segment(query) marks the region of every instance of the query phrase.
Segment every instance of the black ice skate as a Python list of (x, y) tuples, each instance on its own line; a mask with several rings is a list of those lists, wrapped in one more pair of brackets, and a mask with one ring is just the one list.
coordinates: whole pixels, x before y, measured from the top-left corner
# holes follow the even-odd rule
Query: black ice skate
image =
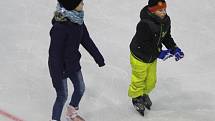
[(148, 95), (146, 94), (145, 93), (142, 97), (143, 101), (143, 103), (148, 110), (150, 110), (152, 105), (152, 103)]
[(132, 98), (132, 102), (136, 110), (143, 116), (144, 116), (145, 106), (144, 108), (143, 99), (140, 95), (140, 97), (134, 98)]

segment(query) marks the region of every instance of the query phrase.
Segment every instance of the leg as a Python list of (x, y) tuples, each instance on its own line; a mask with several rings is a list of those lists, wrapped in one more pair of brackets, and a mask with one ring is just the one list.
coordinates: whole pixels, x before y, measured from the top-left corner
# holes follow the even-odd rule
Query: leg
[(147, 64), (140, 61), (135, 58), (131, 55), (130, 56), (130, 61), (132, 69), (131, 84), (130, 82), (128, 93), (129, 97), (135, 98), (143, 95), (146, 85), (145, 82), (147, 74)]
[(69, 121), (85, 121), (82, 117), (78, 115), (78, 110), (80, 101), (83, 95), (85, 90), (85, 86), (83, 78), (81, 71), (80, 69), (80, 71), (72, 73), (69, 77), (73, 84), (74, 88), (74, 92), (73, 92), (71, 100), (69, 106), (67, 107), (67, 111), (66, 116)]
[(143, 116), (144, 116), (144, 114), (145, 108), (143, 102), (144, 104), (143, 98), (142, 100), (142, 96), (145, 90), (146, 85), (145, 82), (147, 75), (147, 66), (149, 65), (138, 60), (131, 55), (130, 58), (130, 59), (132, 70), (131, 84), (130, 84), (128, 92), (129, 97), (133, 98), (132, 99), (132, 101), (133, 105), (138, 112)]
[(57, 95), (53, 108), (52, 115), (52, 120), (55, 120), (60, 121), (61, 116), (63, 108), (68, 96), (67, 80), (68, 79), (64, 79), (61, 81), (59, 81), (57, 86), (55, 86), (55, 88)]
[(157, 60), (154, 61), (154, 62), (149, 65), (148, 70), (148, 74), (146, 80), (146, 90), (145, 94), (149, 94), (154, 88), (156, 83), (157, 78), (156, 75), (157, 64)]
[(69, 77), (73, 84), (74, 88), (74, 92), (73, 92), (71, 100), (69, 105), (74, 106), (72, 107), (78, 108), (79, 106), (80, 101), (84, 93), (85, 89), (85, 85), (82, 74), (81, 70), (77, 71), (79, 72), (75, 72), (70, 75), (72, 76), (69, 76)]
[(143, 98), (145, 107), (150, 110), (151, 109), (151, 105), (152, 105), (151, 99), (150, 99), (148, 94), (154, 89), (156, 82), (156, 69), (157, 61), (155, 60), (154, 62), (149, 65), (147, 78), (146, 81), (146, 90), (142, 97)]

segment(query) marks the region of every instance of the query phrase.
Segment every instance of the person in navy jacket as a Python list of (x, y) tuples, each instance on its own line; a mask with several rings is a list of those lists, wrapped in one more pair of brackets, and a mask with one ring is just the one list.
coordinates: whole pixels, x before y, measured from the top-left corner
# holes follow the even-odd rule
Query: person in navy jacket
[(84, 5), (82, 0), (58, 0), (57, 11), (56, 9), (52, 23), (53, 25), (50, 31), (50, 37), (51, 39), (49, 51), (49, 56), (48, 63), (49, 67), (50, 75), (52, 79), (52, 83), (56, 91), (57, 95), (53, 108), (52, 115), (52, 120), (60, 121), (62, 111), (68, 95), (67, 82), (68, 77), (72, 82), (74, 87), (74, 91), (69, 104), (67, 108), (66, 117), (73, 121), (85, 121), (82, 117), (77, 114), (77, 110), (79, 109), (79, 103), (83, 95), (85, 88), (85, 86), (81, 70), (80, 61), (81, 55), (79, 51), (79, 46), (82, 45), (90, 54), (94, 59), (100, 68), (105, 65), (103, 56), (101, 54), (92, 39), (91, 39), (86, 26), (83, 19), (84, 17), (83, 5)]

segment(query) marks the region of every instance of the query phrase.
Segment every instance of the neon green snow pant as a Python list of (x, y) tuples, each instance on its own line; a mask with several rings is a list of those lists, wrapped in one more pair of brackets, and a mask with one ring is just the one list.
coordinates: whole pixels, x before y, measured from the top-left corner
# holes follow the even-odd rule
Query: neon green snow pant
[(131, 53), (130, 58), (130, 62), (132, 69), (131, 82), (129, 86), (128, 95), (129, 97), (133, 98), (141, 96), (144, 94), (146, 94), (150, 93), (155, 86), (156, 82), (156, 72), (157, 60), (151, 63), (145, 63), (139, 60), (137, 60)]

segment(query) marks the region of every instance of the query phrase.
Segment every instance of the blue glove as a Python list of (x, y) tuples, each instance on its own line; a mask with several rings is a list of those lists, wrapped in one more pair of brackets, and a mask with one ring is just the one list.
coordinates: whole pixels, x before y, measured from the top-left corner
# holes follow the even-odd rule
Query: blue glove
[(169, 52), (172, 50), (169, 49), (167, 50), (162, 50), (159, 55), (158, 58), (163, 60), (164, 61), (169, 58), (174, 56)]
[(175, 60), (178, 61), (182, 58), (184, 57), (184, 53), (182, 52), (180, 48), (177, 47), (177, 48), (169, 53), (173, 54), (175, 56)]

